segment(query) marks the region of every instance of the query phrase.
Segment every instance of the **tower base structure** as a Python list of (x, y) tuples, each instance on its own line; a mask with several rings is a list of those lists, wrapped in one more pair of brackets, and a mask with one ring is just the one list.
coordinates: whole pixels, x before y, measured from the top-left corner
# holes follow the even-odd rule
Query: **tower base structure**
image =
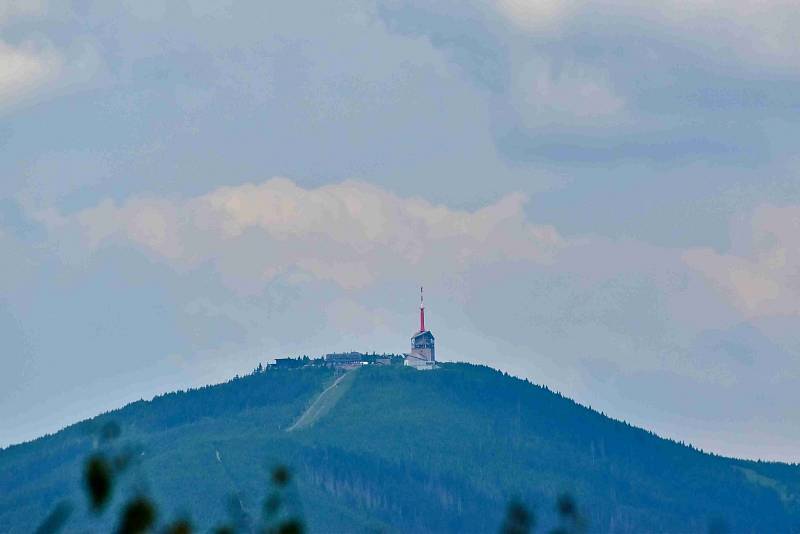
[(432, 370), (436, 368), (436, 362), (432, 360), (428, 360), (423, 358), (418, 355), (412, 353), (404, 354), (404, 365), (413, 368), (417, 370)]

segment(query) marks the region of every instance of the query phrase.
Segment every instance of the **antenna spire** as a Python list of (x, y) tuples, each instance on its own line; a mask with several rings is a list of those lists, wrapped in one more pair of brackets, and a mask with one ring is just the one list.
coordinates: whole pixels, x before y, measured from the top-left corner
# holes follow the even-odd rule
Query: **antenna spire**
[(425, 332), (424, 313), (423, 288), (421, 285), (420, 290), (420, 332)]

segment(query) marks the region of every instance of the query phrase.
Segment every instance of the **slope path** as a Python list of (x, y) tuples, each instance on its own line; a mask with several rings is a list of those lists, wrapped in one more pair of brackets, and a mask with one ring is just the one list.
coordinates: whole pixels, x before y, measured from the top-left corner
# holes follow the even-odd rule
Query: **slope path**
[(335, 380), (330, 386), (323, 391), (319, 395), (306, 410), (291, 426), (287, 428), (287, 432), (303, 429), (311, 426), (329, 412), (346, 392), (350, 388), (358, 368), (346, 372)]

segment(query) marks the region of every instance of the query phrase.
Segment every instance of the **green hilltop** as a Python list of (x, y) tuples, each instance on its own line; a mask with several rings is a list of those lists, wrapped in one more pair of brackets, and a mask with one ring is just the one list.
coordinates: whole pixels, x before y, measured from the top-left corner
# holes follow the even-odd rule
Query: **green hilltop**
[[(109, 531), (122, 500), (140, 492), (153, 497), (162, 521), (189, 516), (200, 531), (207, 531), (235, 514), (242, 525), (254, 525), (262, 513), (271, 466), (287, 465), (293, 475), (292, 505), (303, 517), (310, 532), (497, 532), (510, 501), (524, 503), (537, 516), (537, 532), (546, 532), (558, 523), (553, 505), (560, 494), (570, 493), (591, 532), (800, 532), (800, 466), (748, 461), (714, 456), (609, 418), (549, 390), (483, 366), (444, 363), (438, 370), (422, 372), (398, 366), (366, 365), (342, 377), (331, 368), (268, 369), (221, 384), (140, 401), (34, 441), (0, 450), (0, 532), (31, 533), (55, 506), (66, 500), (75, 505), (64, 532)], [(113, 420), (122, 431), (114, 445), (134, 460), (117, 485), (111, 509), (99, 517), (88, 511), (81, 478), (86, 458), (101, 447), (98, 431)]]

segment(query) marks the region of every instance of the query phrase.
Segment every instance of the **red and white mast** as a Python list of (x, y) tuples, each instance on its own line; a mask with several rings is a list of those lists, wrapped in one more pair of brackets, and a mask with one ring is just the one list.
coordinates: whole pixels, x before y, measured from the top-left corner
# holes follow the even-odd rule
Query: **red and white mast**
[(425, 332), (424, 311), (423, 288), (421, 285), (420, 290), (420, 332)]

